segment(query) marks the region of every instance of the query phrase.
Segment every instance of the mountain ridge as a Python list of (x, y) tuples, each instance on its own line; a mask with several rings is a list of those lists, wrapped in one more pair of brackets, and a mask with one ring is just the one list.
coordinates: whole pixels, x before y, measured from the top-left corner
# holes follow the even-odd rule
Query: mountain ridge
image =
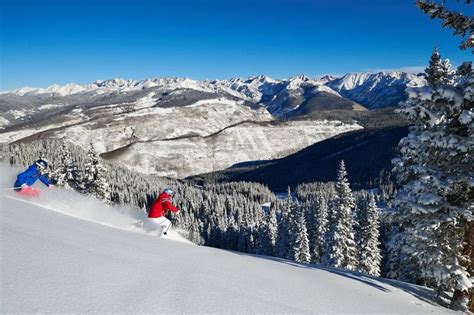
[(97, 80), (89, 84), (83, 84), (69, 83), (62, 86), (56, 84), (43, 88), (24, 87), (12, 90), (0, 92), (0, 109), (2, 104), (13, 98), (26, 98), (39, 97), (44, 99), (53, 98), (76, 97), (80, 94), (83, 98), (95, 96), (108, 96), (148, 90), (154, 88), (161, 88), (172, 91), (184, 89), (216, 94), (224, 94), (231, 98), (233, 97), (256, 104), (260, 104), (266, 107), (272, 115), (282, 118), (293, 116), (292, 112), (311, 97), (320, 93), (332, 95), (337, 98), (350, 100), (357, 106), (361, 105), (371, 109), (393, 106), (406, 98), (404, 91), (406, 87), (426, 85), (423, 75), (396, 71), (394, 72), (372, 72), (349, 73), (341, 77), (326, 76), (319, 78), (311, 78), (303, 75), (291, 77), (287, 79), (274, 79), (264, 75), (254, 76), (244, 79), (239, 77), (221, 80), (195, 80), (188, 78), (171, 77), (151, 78), (140, 80), (118, 78), (106, 80)]
[[(398, 73), (354, 74), (346, 77), (346, 84), (341, 84), (340, 78), (328, 77), (313, 79), (303, 75), (284, 80), (277, 80), (261, 75), (246, 79), (236, 78), (227, 80), (197, 81), (186, 78), (163, 78), (140, 80), (111, 79), (81, 86), (72, 84), (63, 86), (55, 85), (42, 89), (19, 89), (16, 94), (11, 92), (0, 94), (0, 143), (25, 142), (40, 138), (64, 138), (87, 148), (92, 143), (100, 154), (137, 171), (179, 178), (221, 170), (244, 161), (276, 159), (296, 152), (310, 145), (338, 134), (371, 126), (392, 124), (388, 113), (381, 115), (342, 95), (350, 88), (359, 90), (373, 101), (380, 98), (386, 102), (392, 94), (398, 100), (405, 85), (415, 85), (423, 83), (417, 75)], [(382, 87), (387, 85), (388, 93)]]

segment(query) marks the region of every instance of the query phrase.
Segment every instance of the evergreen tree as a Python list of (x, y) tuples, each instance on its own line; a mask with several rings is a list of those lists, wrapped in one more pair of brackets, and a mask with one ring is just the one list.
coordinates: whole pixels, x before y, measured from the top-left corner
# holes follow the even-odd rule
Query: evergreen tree
[(443, 76), (442, 65), (442, 60), (437, 47), (436, 46), (432, 54), (429, 62), (429, 66), (425, 69), (425, 73), (427, 74), (427, 79), (428, 83), (432, 86), (440, 82)]
[(300, 211), (297, 222), (296, 227), (296, 238), (293, 251), (294, 255), (293, 259), (298, 262), (310, 262), (311, 257), (310, 255), (308, 235), (306, 225), (305, 219), (303, 211)]
[(430, 86), (442, 85), (452, 83), (452, 77), (454, 73), (451, 69), (451, 65), (448, 59), (443, 60), (440, 55), (437, 47), (435, 47), (430, 60), (429, 65), (425, 70), (426, 75), (427, 75), (426, 79)]
[(355, 201), (347, 179), (347, 173), (345, 167), (344, 161), (341, 161), (340, 167), (338, 173), (338, 180), (336, 184), (336, 195), (332, 210), (334, 218), (333, 225), (329, 234), (329, 262), (330, 266), (352, 270), (356, 270), (357, 266), (357, 247), (354, 238), (354, 223), (353, 211), (355, 207)]
[(326, 242), (326, 238), (329, 224), (328, 219), (328, 207), (326, 199), (322, 196), (320, 196), (315, 205), (314, 210), (314, 214), (315, 218), (314, 222), (315, 226), (315, 231), (312, 242), (314, 245), (312, 253), (313, 257), (311, 262), (318, 263), (322, 263), (325, 255)]
[(291, 241), (290, 237), (291, 237), (290, 233), (291, 225), (290, 223), (293, 204), (290, 188), (288, 186), (288, 192), (285, 204), (283, 209), (281, 213), (281, 217), (278, 225), (278, 229), (276, 245), (275, 252), (277, 257), (286, 258), (292, 259), (291, 252)]
[(443, 74), (442, 79), (443, 77), (442, 83), (445, 84), (453, 84), (455, 71), (452, 70), (452, 66), (449, 59), (444, 59), (441, 66), (442, 75)]
[(264, 232), (266, 243), (265, 241), (265, 246), (264, 251), (266, 254), (271, 256), (275, 255), (275, 247), (277, 238), (278, 226), (276, 214), (275, 206), (271, 206), (267, 215), (267, 222), (265, 226)]
[[(311, 199), (307, 199), (302, 202), (302, 208), (305, 214), (305, 218), (306, 224), (309, 243), (309, 247), (311, 258), (311, 262), (314, 262), (314, 249), (316, 245), (314, 240), (317, 232), (316, 217), (316, 209), (315, 202), (312, 197)], [(298, 190), (297, 193), (298, 195)]]
[(380, 209), (377, 207), (374, 195), (370, 193), (369, 201), (364, 208), (361, 209), (362, 212), (360, 225), (359, 256), (359, 260), (358, 271), (375, 276), (380, 276), (380, 267), (382, 258), (380, 252), (379, 230), (380, 224)]
[(248, 232), (248, 236), (246, 240), (247, 240), (247, 252), (253, 254), (257, 251), (256, 250), (254, 232), (252, 228), (250, 228)]
[(61, 149), (61, 153), (60, 162), (56, 169), (52, 175), (56, 182), (56, 185), (69, 187), (77, 190), (81, 190), (81, 182), (82, 182), (80, 170), (73, 160), (71, 153), (65, 140), (63, 140)]
[(240, 227), (239, 233), (238, 246), (238, 251), (245, 252), (247, 252), (248, 248), (247, 243), (247, 232), (245, 228), (244, 227)]
[(324, 235), (325, 240), (324, 247), (324, 253), (321, 259), (321, 263), (325, 266), (332, 266), (332, 261), (331, 256), (333, 244), (333, 239), (336, 232), (337, 222), (338, 224), (338, 218), (335, 211), (335, 201), (336, 197), (335, 194), (331, 198), (328, 203), (328, 212), (327, 219), (328, 217), (327, 230), (325, 237)]
[[(302, 207), (296, 198), (290, 198), (287, 207), (288, 212), (287, 221), (288, 231), (289, 235), (288, 240), (288, 252), (286, 256), (287, 259), (293, 260), (296, 254), (295, 250), (297, 246), (296, 243), (298, 239), (298, 235), (300, 232), (299, 223), (299, 219), (300, 213), (304, 213)], [(307, 234), (307, 229), (306, 232)]]
[(396, 185), (391, 172), (387, 172), (383, 170), (382, 170), (380, 175), (379, 182), (379, 187), (378, 187), (380, 195), (379, 196), (379, 200), (383, 202), (387, 206), (391, 201), (396, 192)]
[[(467, 305), (472, 289), (470, 274), (472, 270), (472, 239), (474, 232), (472, 224), (474, 205), (474, 187), (471, 182), (474, 177), (474, 136), (473, 132), (474, 128), (474, 79), (472, 70), (456, 85), (437, 85), (429, 87), (408, 89), (409, 99), (402, 106), (401, 111), (415, 124), (410, 129), (409, 135), (400, 142), (401, 157), (394, 161), (398, 182), (403, 185), (397, 194), (394, 203), (395, 212), (392, 219), (400, 233), (391, 244), (392, 266), (396, 268), (404, 265), (403, 270), (391, 270), (391, 274), (399, 274), (403, 277), (415, 278), (419, 283), (436, 287), (439, 298), (446, 296), (444, 292), (455, 292), (450, 302), (452, 309), (467, 310)], [(416, 274), (406, 276), (407, 271)]]
[(84, 192), (89, 193), (109, 203), (111, 199), (109, 185), (107, 181), (105, 176), (107, 169), (100, 163), (98, 155), (91, 142), (90, 147), (88, 154), (88, 162), (85, 166), (84, 177)]
[[(404, 111), (415, 123), (408, 137), (402, 141), (402, 158), (395, 163), (399, 173), (399, 181), (405, 185), (403, 191), (397, 195), (398, 211), (395, 221), (402, 236), (398, 236), (395, 248), (399, 260), (405, 257), (427, 269), (422, 275), (422, 280), (434, 282), (440, 294), (443, 290), (454, 291), (451, 301), (451, 308), (459, 310), (466, 310), (470, 299), (470, 310), (474, 312), (474, 301), (472, 283), (468, 278), (474, 274), (474, 242), (473, 201), (474, 197), (472, 181), (473, 111), (473, 98), (474, 82), (471, 62), (463, 64), (458, 70), (458, 75), (464, 76), (453, 86), (435, 88), (431, 91), (412, 91), (410, 98), (404, 105)], [(418, 0), (417, 5), (425, 14), (442, 20), (442, 26), (454, 29), (454, 34), (462, 37), (461, 49), (470, 49), (474, 54), (474, 18), (446, 9), (444, 1), (439, 4), (433, 1)], [(409, 248), (427, 249), (433, 251), (422, 256), (414, 254)], [(425, 155), (419, 156), (409, 147), (418, 141), (420, 145), (417, 150), (426, 151)], [(440, 249), (436, 252), (434, 247), (438, 243)], [(471, 0), (465, 0), (465, 4), (471, 4)], [(418, 242), (412, 246), (410, 242), (414, 240)], [(419, 233), (415, 232), (417, 228), (421, 229)], [(408, 222), (411, 218), (416, 222)]]

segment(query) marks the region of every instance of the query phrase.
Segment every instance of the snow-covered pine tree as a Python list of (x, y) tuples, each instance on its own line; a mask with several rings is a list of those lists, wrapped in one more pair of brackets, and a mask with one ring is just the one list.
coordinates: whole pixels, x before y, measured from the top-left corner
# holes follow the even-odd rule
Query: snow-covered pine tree
[(291, 226), (290, 223), (290, 217), (291, 215), (293, 202), (290, 187), (288, 187), (288, 192), (286, 202), (283, 207), (278, 225), (278, 229), (275, 251), (276, 256), (282, 258), (288, 258), (292, 259), (290, 243), (291, 241), (290, 236), (291, 238), (290, 231)]
[(274, 207), (273, 204), (270, 208), (269, 215), (268, 213), (267, 235), (272, 255), (274, 254), (274, 251), (278, 234), (278, 223), (276, 213), (276, 204)]
[(390, 207), (391, 202), (396, 192), (396, 184), (393, 177), (394, 177), (390, 170), (388, 171), (382, 170), (380, 174), (379, 181), (378, 189), (379, 191), (379, 201), (381, 201), (386, 207)]
[(430, 85), (433, 85), (440, 81), (443, 76), (444, 72), (443, 73), (442, 66), (443, 62), (439, 53), (439, 51), (437, 47), (435, 47), (430, 59), (429, 64), (429, 65), (425, 70), (426, 75), (427, 73), (427, 80)]
[(239, 230), (238, 247), (237, 246), (238, 251), (245, 252), (247, 252), (248, 248), (247, 247), (247, 231), (242, 225)]
[(332, 261), (331, 256), (333, 244), (333, 238), (336, 231), (336, 227), (337, 225), (338, 219), (337, 215), (335, 211), (335, 204), (336, 198), (335, 193), (328, 202), (328, 209), (327, 207), (328, 213), (327, 218), (328, 218), (326, 235), (324, 237), (325, 240), (324, 245), (324, 253), (321, 259), (321, 264), (325, 266), (332, 266)]
[[(400, 142), (401, 157), (394, 160), (394, 167), (399, 183), (403, 186), (396, 196), (394, 203), (395, 212), (392, 219), (402, 234), (395, 236), (396, 241), (392, 242), (391, 256), (402, 260), (403, 264), (396, 263), (392, 266), (405, 266), (403, 270), (391, 270), (395, 274), (400, 274), (402, 278), (406, 272), (418, 273), (419, 282), (435, 287), (440, 298), (444, 296), (444, 292), (455, 292), (450, 304), (453, 309), (467, 310), (468, 300), (472, 292), (472, 283), (470, 277), (472, 271), (472, 239), (474, 232), (472, 224), (474, 207), (474, 153), (474, 78), (472, 70), (456, 85), (442, 85), (443, 77), (428, 87), (407, 89), (409, 97), (400, 110), (415, 124), (410, 128), (410, 134)], [(411, 268), (406, 268), (407, 264), (411, 264)]]
[(354, 223), (353, 211), (355, 207), (355, 201), (347, 179), (347, 170), (346, 172), (344, 161), (341, 161), (338, 173), (338, 179), (336, 185), (336, 194), (332, 209), (334, 222), (329, 233), (329, 265), (338, 268), (343, 268), (351, 270), (356, 270), (358, 264), (357, 259), (357, 247), (354, 238)]
[(263, 233), (264, 233), (264, 247), (263, 251), (267, 255), (271, 256), (275, 255), (275, 246), (277, 238), (278, 228), (275, 206), (273, 204), (269, 210), (266, 216), (267, 218), (265, 226)]
[(105, 176), (106, 168), (100, 163), (98, 155), (94, 147), (91, 142), (90, 147), (88, 154), (88, 161), (85, 166), (84, 175), (84, 192), (89, 193), (107, 202), (110, 202), (110, 188)]
[(312, 262), (317, 263), (322, 263), (323, 258), (325, 254), (326, 244), (326, 238), (328, 230), (328, 205), (326, 200), (324, 196), (320, 195), (313, 206), (314, 224), (314, 233), (313, 238), (309, 243), (313, 243)]
[(441, 84), (441, 85), (448, 84), (452, 83), (453, 79), (454, 72), (451, 68), (451, 65), (448, 59), (443, 60), (440, 55), (437, 47), (435, 47), (429, 62), (429, 66), (424, 70), (427, 75), (427, 81), (429, 85), (433, 86)]
[[(287, 259), (294, 260), (295, 254), (296, 243), (298, 238), (299, 230), (298, 224), (299, 218), (301, 212), (304, 214), (302, 207), (296, 198), (295, 199), (291, 198), (290, 201), (289, 206), (287, 206), (288, 210), (288, 231), (289, 235), (288, 242), (289, 251), (286, 257)], [(307, 229), (306, 232), (307, 234)]]
[(247, 252), (253, 254), (257, 253), (256, 252), (256, 246), (254, 234), (254, 231), (252, 227), (251, 226), (248, 230), (247, 247)]
[(443, 60), (441, 67), (442, 74), (443, 84), (453, 84), (454, 80), (455, 71), (452, 70), (452, 66), (449, 60), (450, 59), (447, 59)]
[(74, 161), (71, 153), (68, 146), (67, 142), (63, 139), (61, 147), (61, 153), (59, 165), (56, 168), (56, 169), (52, 175), (56, 182), (56, 185), (69, 187), (77, 190), (81, 190), (81, 184), (82, 180), (81, 177), (81, 173), (78, 167)]
[(295, 235), (296, 233), (296, 238), (294, 243), (293, 252), (294, 254), (293, 259), (297, 262), (301, 262), (305, 263), (310, 262), (311, 257), (310, 255), (308, 235), (307, 230), (304, 212), (301, 208), (297, 216), (296, 227)]
[(359, 242), (359, 260), (358, 271), (375, 276), (380, 276), (381, 257), (379, 236), (380, 236), (379, 230), (380, 224), (380, 210), (377, 206), (374, 195), (370, 194), (368, 203), (365, 203), (365, 207), (360, 210), (364, 213), (361, 216)]
[(323, 183), (307, 183), (296, 186), (296, 193), (298, 200), (302, 200), (302, 206), (305, 210), (306, 216), (305, 215), (310, 247), (311, 258), (311, 262), (326, 265), (328, 260), (327, 253), (327, 248), (328, 230), (330, 225), (329, 220), (330, 219), (328, 203), (334, 198), (335, 192), (335, 183), (331, 182)]
[(355, 207), (353, 211), (354, 223), (354, 238), (356, 245), (357, 251), (356, 256), (359, 261), (360, 253), (361, 228), (360, 223), (364, 221), (365, 215), (366, 215), (365, 210), (367, 207), (368, 198), (368, 194), (364, 191), (358, 191), (353, 193), (355, 201)]

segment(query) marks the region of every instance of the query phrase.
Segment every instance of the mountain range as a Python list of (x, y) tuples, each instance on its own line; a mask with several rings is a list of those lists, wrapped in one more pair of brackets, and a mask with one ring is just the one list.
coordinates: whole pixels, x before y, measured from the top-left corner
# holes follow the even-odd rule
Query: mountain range
[[(316, 109), (351, 109), (358, 110), (382, 108), (396, 105), (405, 99), (405, 92), (406, 87), (422, 86), (426, 84), (425, 75), (400, 72), (380, 72), (378, 73), (350, 73), (338, 78), (330, 76), (314, 79), (304, 76), (298, 76), (282, 80), (278, 80), (262, 75), (246, 79), (236, 78), (225, 80), (212, 80), (198, 81), (186, 78), (162, 78), (139, 80), (112, 79), (103, 81), (99, 80), (89, 84), (83, 85), (72, 83), (62, 86), (54, 84), (46, 88), (37, 88), (25, 87), (14, 90), (0, 92), (0, 110), (4, 111), (11, 106), (20, 104), (40, 105), (41, 109), (50, 108), (49, 103), (59, 103), (67, 105), (89, 102), (110, 102), (119, 97), (132, 100), (144, 93), (159, 89), (176, 92), (190, 90), (198, 93), (193, 97), (201, 99), (212, 98), (218, 95), (232, 99), (237, 99), (264, 106), (273, 115), (280, 118), (298, 115), (300, 107), (307, 107), (321, 102), (321, 106)], [(173, 99), (172, 106), (186, 105), (185, 96), (183, 96), (180, 103)], [(14, 119), (20, 117), (20, 112), (15, 115), (7, 115)], [(172, 93), (163, 96), (170, 98)]]
[[(112, 79), (84, 85), (71, 83), (63, 86), (53, 85), (46, 88), (24, 88), (0, 93), (0, 143), (26, 142), (42, 138), (63, 138), (87, 148), (92, 142), (102, 157), (122, 164), (137, 171), (178, 178), (218, 171), (246, 161), (269, 160), (282, 158), (323, 140), (351, 131), (397, 123), (399, 119), (385, 118), (391, 107), (406, 99), (405, 91), (407, 87), (426, 85), (425, 76), (401, 72), (349, 73), (339, 78), (328, 76), (316, 79), (302, 76), (281, 80), (273, 79), (263, 75), (245, 79), (211, 80), (199, 81), (186, 78), (162, 78), (139, 80)], [(369, 114), (375, 110), (377, 115)]]

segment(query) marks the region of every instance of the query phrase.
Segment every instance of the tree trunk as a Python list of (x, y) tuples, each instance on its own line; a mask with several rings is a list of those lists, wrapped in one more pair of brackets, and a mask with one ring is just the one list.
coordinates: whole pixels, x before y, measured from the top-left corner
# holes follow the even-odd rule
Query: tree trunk
[[(474, 291), (472, 288), (468, 291), (463, 291), (455, 290), (454, 294), (452, 299), (450, 308), (460, 310), (467, 310), (462, 308), (467, 304), (468, 310), (474, 313)], [(465, 246), (463, 254), (469, 257), (469, 265), (466, 267), (472, 278), (474, 275), (474, 222), (470, 222), (466, 231), (465, 236)]]
[(469, 295), (472, 293), (465, 291), (455, 290), (453, 297), (450, 304), (450, 308), (454, 310), (461, 311), (467, 311), (467, 307), (469, 307)]
[[(466, 237), (466, 243), (465, 254), (469, 256), (470, 260), (468, 270), (470, 274), (471, 278), (474, 277), (474, 228), (474, 222), (470, 222)], [(474, 313), (474, 291), (471, 287), (468, 298), (469, 300), (469, 310)]]

